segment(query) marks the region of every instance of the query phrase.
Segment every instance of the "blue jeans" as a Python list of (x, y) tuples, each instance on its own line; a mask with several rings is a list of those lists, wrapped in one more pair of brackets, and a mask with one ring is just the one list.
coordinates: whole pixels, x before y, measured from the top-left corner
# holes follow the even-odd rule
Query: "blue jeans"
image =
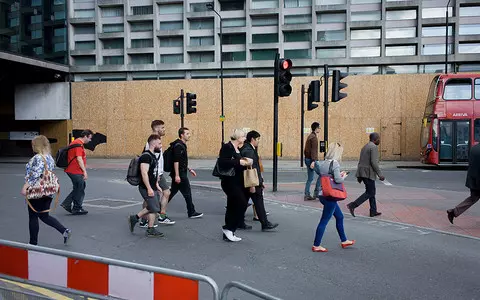
[(83, 202), (85, 195), (86, 182), (85, 181), (82, 174), (73, 174), (67, 173), (67, 174), (70, 178), (72, 182), (73, 188), (72, 192), (66, 197), (62, 204), (67, 207), (71, 207), (73, 201), (73, 211), (76, 211), (82, 209)]
[(308, 158), (305, 158), (305, 164), (307, 168), (307, 175), (308, 175), (305, 187), (305, 196), (310, 196), (310, 187), (314, 178), (314, 174), (317, 173), (318, 177), (317, 181), (315, 186), (314, 195), (316, 198), (318, 196), (321, 190), (321, 189), (320, 168), (318, 162), (315, 162), (314, 170), (310, 168), (310, 164), (312, 163), (312, 160)]
[(316, 233), (314, 242), (314, 246), (318, 247), (321, 243), (321, 241), (327, 225), (333, 214), (336, 220), (336, 228), (340, 238), (341, 242), (345, 242), (347, 239), (346, 235), (345, 235), (343, 223), (344, 217), (342, 212), (336, 201), (330, 201), (325, 197), (321, 196), (320, 201), (324, 206), (321, 218), (316, 230)]

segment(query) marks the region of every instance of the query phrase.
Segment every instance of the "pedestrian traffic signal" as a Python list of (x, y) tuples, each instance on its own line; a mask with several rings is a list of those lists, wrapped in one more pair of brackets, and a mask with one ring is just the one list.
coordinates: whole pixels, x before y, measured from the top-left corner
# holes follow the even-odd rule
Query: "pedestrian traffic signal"
[(197, 111), (196, 107), (197, 103), (195, 99), (196, 99), (196, 94), (191, 93), (187, 93), (186, 95), (186, 99), (187, 113), (188, 114), (196, 113)]
[(343, 73), (338, 70), (333, 70), (332, 83), (332, 102), (337, 102), (346, 97), (347, 97), (347, 93), (344, 93), (340, 92), (342, 89), (347, 87), (348, 85), (340, 81), (348, 76), (348, 74), (347, 73)]
[(314, 102), (320, 102), (320, 82), (319, 80), (315, 80), (310, 82), (308, 90), (308, 103), (307, 107), (308, 111), (310, 111), (318, 107), (318, 104), (314, 104)]
[(277, 72), (278, 96), (281, 97), (285, 97), (290, 95), (292, 91), (292, 86), (291, 88), (290, 82), (292, 79), (292, 75), (290, 71), (290, 70), (292, 66), (292, 61), (289, 59), (279, 59), (276, 68), (277, 68)]
[(176, 114), (181, 114), (181, 101), (179, 100), (173, 100), (173, 113)]

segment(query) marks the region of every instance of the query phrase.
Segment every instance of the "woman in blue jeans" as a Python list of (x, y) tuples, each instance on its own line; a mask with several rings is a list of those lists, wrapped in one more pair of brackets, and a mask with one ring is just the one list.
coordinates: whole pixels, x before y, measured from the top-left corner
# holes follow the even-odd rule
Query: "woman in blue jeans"
[[(341, 242), (342, 248), (345, 248), (354, 244), (355, 244), (355, 240), (348, 240), (345, 233), (343, 224), (344, 216), (337, 202), (330, 197), (320, 196), (320, 201), (324, 206), (321, 218), (316, 230), (315, 240), (312, 249), (313, 252), (327, 252), (328, 250), (320, 245), (324, 233), (327, 225), (333, 214), (336, 220), (336, 226)], [(322, 176), (328, 175), (331, 163), (333, 160), (333, 168), (332, 168), (334, 180), (337, 183), (342, 183), (346, 176), (346, 172), (340, 172), (340, 166), (338, 161), (340, 161), (343, 153), (343, 147), (338, 143), (334, 143), (329, 148), (324, 161), (319, 164), (320, 174)]]

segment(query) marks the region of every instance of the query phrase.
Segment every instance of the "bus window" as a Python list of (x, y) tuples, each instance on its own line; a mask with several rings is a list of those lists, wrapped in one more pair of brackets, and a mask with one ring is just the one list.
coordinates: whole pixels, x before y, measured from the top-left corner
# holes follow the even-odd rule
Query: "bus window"
[(424, 118), (422, 122), (421, 141), (421, 147), (424, 148), (426, 147), (429, 141), (430, 133), (430, 129), (431, 123), (429, 118)]
[(437, 143), (438, 131), (438, 119), (434, 119), (433, 121), (432, 132), (432, 146), (434, 151), (438, 151)]
[(475, 80), (475, 99), (479, 99), (480, 101), (480, 79), (478, 78), (476, 79)]
[(480, 143), (480, 119), (476, 119), (474, 122), (474, 139), (475, 141), (479, 141)]
[(437, 75), (432, 81), (430, 85), (429, 91), (424, 114), (424, 117), (428, 117), (429, 115), (433, 114), (434, 106), (437, 95), (436, 94), (438, 83), (439, 75)]
[(444, 90), (444, 94), (443, 96), (444, 100), (472, 100), (472, 84), (471, 79), (467, 78), (463, 78), (461, 79), (452, 79), (448, 80), (445, 86)]

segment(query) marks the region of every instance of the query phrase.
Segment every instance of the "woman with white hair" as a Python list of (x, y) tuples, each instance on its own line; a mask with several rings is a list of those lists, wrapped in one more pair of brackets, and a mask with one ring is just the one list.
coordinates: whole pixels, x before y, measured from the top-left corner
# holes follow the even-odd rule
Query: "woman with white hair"
[[(327, 225), (333, 214), (336, 220), (336, 228), (340, 237), (342, 249), (355, 244), (355, 240), (348, 240), (345, 233), (343, 224), (344, 216), (336, 200), (333, 197), (319, 196), (320, 201), (324, 206), (321, 218), (316, 230), (315, 240), (312, 249), (313, 252), (327, 252), (328, 250), (320, 245), (324, 233)], [(347, 174), (344, 172), (340, 172), (340, 163), (343, 152), (343, 147), (338, 143), (333, 143), (328, 149), (326, 156), (324, 161), (320, 163), (320, 176), (328, 176), (333, 175), (335, 183), (342, 183)], [(333, 168), (330, 168), (331, 164)]]
[(248, 166), (252, 165), (252, 159), (248, 158), (242, 158), (240, 154), (240, 149), (246, 139), (246, 135), (244, 131), (240, 129), (235, 129), (232, 134), (230, 142), (223, 144), (219, 154), (218, 163), (218, 167), (223, 175), (221, 177), (221, 187), (227, 197), (227, 207), (225, 215), (225, 224), (222, 229), (223, 233), (223, 239), (226, 241), (237, 242), (242, 239), (234, 235), (238, 226), (243, 221), (244, 213), (247, 207), (248, 201), (245, 195), (244, 191), (243, 174), (244, 166)]

